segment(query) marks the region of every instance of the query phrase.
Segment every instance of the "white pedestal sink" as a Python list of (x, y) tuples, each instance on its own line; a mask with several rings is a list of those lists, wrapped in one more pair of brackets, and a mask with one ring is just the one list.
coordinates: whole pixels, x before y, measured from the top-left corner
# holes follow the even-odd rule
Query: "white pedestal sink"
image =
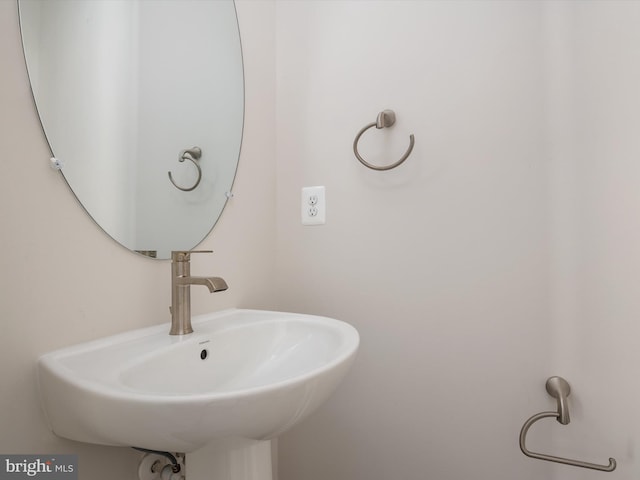
[(53, 432), (62, 437), (95, 444), (138, 447), (162, 451), (187, 453), (187, 480), (270, 480), (270, 440), (290, 428), (311, 413), (328, 398), (350, 368), (358, 348), (359, 336), (352, 326), (334, 319), (300, 314), (236, 309), (193, 317), (194, 333), (182, 336), (168, 336), (168, 325), (154, 326), (59, 350), (42, 356), (38, 363), (39, 385), (44, 409)]

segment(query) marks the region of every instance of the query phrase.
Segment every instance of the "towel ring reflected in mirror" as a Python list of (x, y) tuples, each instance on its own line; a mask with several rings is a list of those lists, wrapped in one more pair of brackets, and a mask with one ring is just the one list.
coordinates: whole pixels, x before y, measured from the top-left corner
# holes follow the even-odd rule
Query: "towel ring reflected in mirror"
[(176, 184), (174, 180), (170, 171), (168, 172), (168, 176), (172, 184), (178, 189), (186, 192), (191, 191), (198, 187), (202, 177), (202, 172), (201, 168), (199, 164), (199, 160), (202, 155), (202, 150), (197, 146), (190, 149), (183, 150), (180, 154), (178, 161), (183, 163), (185, 160), (189, 160), (196, 166), (198, 175), (196, 180), (194, 184), (190, 187), (182, 187)]

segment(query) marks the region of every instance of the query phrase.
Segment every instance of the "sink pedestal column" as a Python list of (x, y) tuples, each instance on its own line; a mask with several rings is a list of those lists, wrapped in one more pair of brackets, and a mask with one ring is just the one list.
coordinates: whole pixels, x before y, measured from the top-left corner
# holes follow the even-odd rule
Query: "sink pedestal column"
[(216, 444), (208, 445), (192, 453), (186, 454), (186, 480), (272, 480), (271, 441), (238, 440), (222, 447)]

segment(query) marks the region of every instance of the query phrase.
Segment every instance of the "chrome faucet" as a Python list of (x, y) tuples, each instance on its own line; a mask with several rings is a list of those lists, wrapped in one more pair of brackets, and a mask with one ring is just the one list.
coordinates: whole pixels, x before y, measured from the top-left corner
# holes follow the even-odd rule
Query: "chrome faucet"
[(190, 275), (190, 253), (212, 253), (212, 251), (172, 251), (172, 303), (170, 308), (172, 320), (171, 323), (170, 335), (182, 335), (192, 333), (190, 299), (190, 285), (203, 285), (207, 287), (211, 293), (227, 290), (228, 287), (224, 279), (217, 277), (195, 277)]

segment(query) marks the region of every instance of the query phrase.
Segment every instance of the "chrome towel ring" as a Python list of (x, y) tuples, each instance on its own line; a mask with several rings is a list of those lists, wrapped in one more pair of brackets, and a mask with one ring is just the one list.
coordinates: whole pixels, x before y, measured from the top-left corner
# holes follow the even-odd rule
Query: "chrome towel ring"
[(606, 472), (613, 472), (616, 468), (617, 464), (615, 458), (609, 458), (609, 465), (601, 465), (544, 454), (532, 452), (526, 448), (525, 442), (527, 433), (530, 427), (536, 422), (544, 418), (556, 418), (559, 423), (566, 425), (570, 422), (567, 399), (570, 393), (570, 385), (561, 377), (554, 376), (549, 378), (546, 383), (546, 389), (549, 394), (557, 399), (558, 411), (549, 411), (536, 414), (529, 418), (522, 427), (519, 438), (519, 443), (522, 453), (531, 458)]
[(395, 122), (396, 117), (394, 111), (390, 110), (384, 110), (378, 114), (376, 122), (373, 122), (367, 125), (359, 131), (355, 138), (353, 145), (354, 154), (359, 161), (368, 168), (379, 171), (383, 171), (392, 169), (403, 163), (408, 157), (412, 151), (415, 144), (414, 135), (410, 133), (410, 143), (408, 149), (399, 160), (392, 164), (384, 166), (379, 166), (373, 165), (363, 159), (359, 153), (357, 148), (359, 139), (365, 131), (374, 126), (378, 129), (392, 126)]
[(182, 191), (191, 191), (195, 189), (199, 184), (201, 180), (202, 174), (201, 168), (198, 161), (201, 157), (203, 151), (197, 146), (190, 149), (183, 150), (179, 156), (179, 162), (183, 162), (186, 160), (190, 160), (196, 166), (198, 175), (197, 179), (192, 187), (181, 187), (175, 183), (172, 177), (172, 174), (169, 170), (168, 175), (171, 182), (176, 188)]

